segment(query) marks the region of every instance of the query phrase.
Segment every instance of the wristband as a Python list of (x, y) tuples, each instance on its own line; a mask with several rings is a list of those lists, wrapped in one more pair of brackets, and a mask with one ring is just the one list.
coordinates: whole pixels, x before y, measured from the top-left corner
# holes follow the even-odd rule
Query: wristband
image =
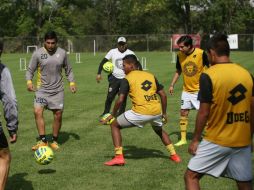
[(75, 82), (70, 82), (70, 86), (75, 86)]
[(30, 84), (32, 84), (32, 80), (27, 80), (27, 85)]

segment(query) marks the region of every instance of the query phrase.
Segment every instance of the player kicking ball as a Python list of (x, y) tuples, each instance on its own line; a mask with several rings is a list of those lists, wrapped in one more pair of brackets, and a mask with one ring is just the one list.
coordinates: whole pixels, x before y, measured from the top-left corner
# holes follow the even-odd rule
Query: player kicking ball
[[(126, 55), (123, 59), (123, 65), (126, 76), (123, 80), (120, 87), (119, 96), (116, 102), (112, 114), (104, 122), (110, 121), (116, 116), (117, 112), (129, 93), (132, 103), (132, 109), (125, 112), (116, 118), (111, 124), (111, 130), (115, 153), (115, 157), (111, 160), (103, 164), (109, 166), (120, 165), (124, 165), (125, 163), (123, 152), (121, 132), (120, 131), (121, 129), (133, 127), (138, 127), (142, 128), (145, 124), (150, 123), (154, 131), (161, 139), (163, 143), (168, 151), (170, 155), (169, 159), (177, 163), (181, 162), (181, 158), (177, 155), (173, 145), (166, 132), (162, 129), (163, 123), (167, 123), (167, 116), (166, 112), (167, 106), (167, 98), (166, 94), (163, 89), (163, 87), (157, 80), (153, 74), (140, 70), (140, 64), (137, 59), (135, 55)], [(159, 101), (158, 95), (160, 97)]]

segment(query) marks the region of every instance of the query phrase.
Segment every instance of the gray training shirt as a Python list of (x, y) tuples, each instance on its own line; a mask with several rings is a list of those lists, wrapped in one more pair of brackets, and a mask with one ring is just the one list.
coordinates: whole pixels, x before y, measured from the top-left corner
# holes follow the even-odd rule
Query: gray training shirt
[[(13, 85), (12, 78), (9, 69), (2, 64), (0, 63), (0, 71), (1, 69), (0, 76), (0, 98), (2, 102), (3, 105), (4, 117), (6, 121), (6, 126), (10, 134), (13, 132), (17, 133), (16, 132), (18, 129), (18, 109), (16, 97), (15, 92)], [(3, 129), (1, 123), (0, 124), (0, 133), (4, 132), (3, 131)]]
[(59, 47), (57, 47), (57, 49), (55, 53), (51, 55), (50, 55), (44, 47), (43, 47), (38, 49), (38, 50), (34, 52), (30, 61), (28, 69), (26, 73), (26, 80), (32, 80), (34, 75), (34, 73), (37, 69), (37, 91), (43, 92), (46, 93), (53, 94), (64, 90), (63, 85), (63, 81), (62, 70), (64, 67), (65, 73), (65, 74), (69, 82), (75, 82), (73, 72), (65, 50)]

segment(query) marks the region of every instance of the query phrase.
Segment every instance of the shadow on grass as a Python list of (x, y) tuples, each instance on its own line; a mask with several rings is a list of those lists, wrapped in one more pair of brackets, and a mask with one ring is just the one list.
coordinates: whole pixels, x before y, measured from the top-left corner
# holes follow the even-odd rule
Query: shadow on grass
[(56, 172), (56, 170), (52, 169), (41, 169), (43, 170), (39, 170), (38, 173), (41, 174), (51, 174)]
[(154, 149), (141, 148), (134, 146), (124, 146), (124, 154), (125, 158), (132, 159), (136, 159), (151, 158), (155, 157), (168, 158), (162, 151)]
[(25, 178), (23, 178), (29, 174), (27, 173), (19, 173), (8, 177), (8, 178), (5, 190), (32, 190), (34, 189), (32, 185), (32, 182), (30, 181), (25, 180)]
[[(58, 142), (60, 145), (65, 143), (66, 142), (71, 138), (74, 138), (76, 140), (80, 140), (80, 136), (74, 133), (65, 132), (65, 131), (62, 132), (60, 131), (58, 139)], [(46, 135), (47, 140), (50, 142), (53, 140), (51, 140), (52, 138), (52, 134), (47, 134), (49, 135)], [(37, 137), (36, 139), (38, 142), (39, 138), (39, 137)]]
[[(178, 142), (181, 138), (180, 130), (179, 132), (178, 132), (172, 132), (168, 135), (170, 136), (175, 135), (177, 135)], [(187, 132), (187, 137), (186, 135), (187, 140), (192, 140), (193, 136), (193, 132)]]

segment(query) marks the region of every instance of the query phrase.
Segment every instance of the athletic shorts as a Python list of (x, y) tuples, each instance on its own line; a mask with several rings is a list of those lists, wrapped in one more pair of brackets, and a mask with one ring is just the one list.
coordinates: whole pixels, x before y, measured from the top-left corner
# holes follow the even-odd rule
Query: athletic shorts
[(138, 127), (143, 128), (144, 125), (148, 123), (149, 123), (153, 126), (158, 127), (162, 127), (163, 125), (162, 120), (162, 116), (161, 114), (157, 115), (144, 115), (137, 113), (132, 110), (129, 110), (125, 112), (124, 113), (117, 117), (117, 121), (121, 127), (121, 128)]
[(215, 177), (219, 177), (219, 176), (231, 178), (235, 180), (244, 182), (252, 180), (253, 176), (252, 175), (252, 163), (251, 148), (250, 146), (242, 147), (234, 147), (236, 148), (228, 147), (224, 147), (205, 140), (202, 140), (197, 149), (196, 155), (191, 158), (188, 165), (188, 169), (195, 172), (203, 174), (207, 174), (211, 175)]
[(197, 100), (198, 94), (198, 92), (194, 93), (191, 93), (183, 91), (181, 97), (181, 109), (194, 109), (198, 110), (199, 108), (200, 103), (198, 99)]
[(6, 137), (3, 131), (2, 133), (1, 131), (0, 136), (0, 149), (4, 148), (8, 148), (8, 142)]
[(63, 110), (64, 106), (64, 91), (61, 91), (56, 93), (52, 95), (52, 94), (45, 93), (37, 91), (35, 94), (34, 105), (35, 107), (38, 106), (46, 108), (50, 110)]

